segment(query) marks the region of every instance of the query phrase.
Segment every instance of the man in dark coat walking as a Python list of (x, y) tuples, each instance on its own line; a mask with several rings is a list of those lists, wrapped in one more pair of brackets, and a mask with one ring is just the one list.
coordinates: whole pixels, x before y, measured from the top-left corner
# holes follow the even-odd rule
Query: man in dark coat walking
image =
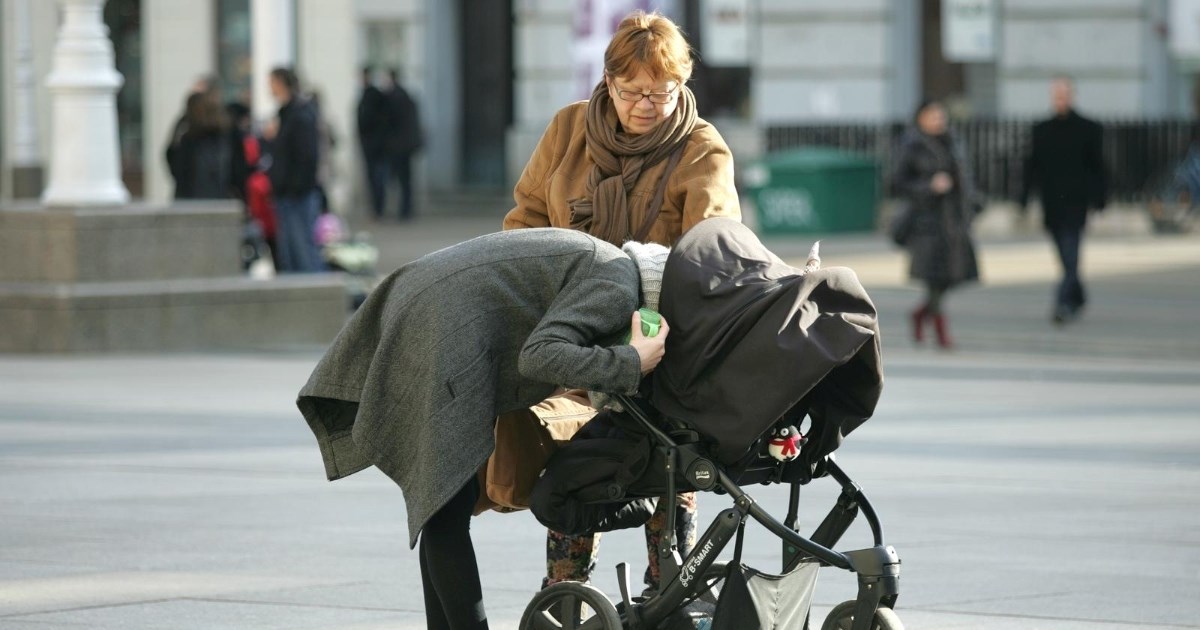
[(392, 68), (389, 72), (390, 86), (386, 94), (389, 112), (388, 150), (391, 155), (392, 169), (399, 183), (400, 191), (399, 217), (403, 220), (411, 220), (415, 215), (413, 204), (412, 177), (412, 157), (423, 145), (417, 104), (401, 84), (398, 70)]
[(1070, 79), (1057, 77), (1050, 86), (1054, 116), (1036, 125), (1033, 130), (1031, 150), (1026, 162), (1024, 185), (1020, 200), (1022, 207), (1026, 204), (1032, 189), (1039, 189), (1045, 226), (1054, 241), (1063, 269), (1063, 278), (1058, 288), (1052, 320), (1060, 325), (1075, 320), (1086, 303), (1086, 293), (1079, 275), (1080, 248), (1088, 211), (1103, 209), (1107, 200), (1107, 186), (1102, 153), (1102, 129), (1100, 125), (1079, 115), (1073, 108), (1074, 89)]
[(384, 210), (386, 183), (391, 166), (388, 153), (389, 116), (389, 101), (384, 92), (373, 84), (372, 79), (373, 70), (369, 66), (362, 69), (362, 90), (357, 109), (357, 128), (368, 184), (373, 215), (377, 219), (382, 218)]

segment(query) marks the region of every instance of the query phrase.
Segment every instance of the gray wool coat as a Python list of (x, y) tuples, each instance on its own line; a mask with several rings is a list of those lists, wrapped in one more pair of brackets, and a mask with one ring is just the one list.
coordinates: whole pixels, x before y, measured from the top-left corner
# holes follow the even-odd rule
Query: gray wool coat
[(393, 272), (375, 290), (338, 335), (301, 390), (297, 403), (318, 441), (329, 480), (337, 480), (374, 464), (402, 488), (406, 504), (411, 547), (427, 521), (475, 476), (494, 448), (494, 419), (498, 414), (534, 405), (549, 396), (558, 386), (634, 394), (640, 382), (640, 358), (630, 345), (605, 347), (601, 340), (614, 339), (628, 329), (638, 300), (639, 278), (635, 263), (616, 247), (577, 231), (548, 228), (490, 234), (430, 254)]

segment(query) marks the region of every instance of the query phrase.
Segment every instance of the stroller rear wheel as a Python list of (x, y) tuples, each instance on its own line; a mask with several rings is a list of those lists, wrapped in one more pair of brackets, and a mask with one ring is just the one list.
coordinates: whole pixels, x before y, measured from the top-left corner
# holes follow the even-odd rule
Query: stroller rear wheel
[[(849, 600), (838, 605), (829, 613), (821, 627), (821, 630), (852, 630), (854, 618), (853, 614), (856, 604), (856, 600)], [(871, 630), (904, 630), (904, 626), (897, 615), (892, 609), (880, 606), (876, 611), (873, 624)]]
[(523, 630), (622, 630), (622, 623), (615, 607), (604, 593), (592, 586), (577, 582), (562, 582), (547, 587), (534, 596), (524, 612), (519, 627)]

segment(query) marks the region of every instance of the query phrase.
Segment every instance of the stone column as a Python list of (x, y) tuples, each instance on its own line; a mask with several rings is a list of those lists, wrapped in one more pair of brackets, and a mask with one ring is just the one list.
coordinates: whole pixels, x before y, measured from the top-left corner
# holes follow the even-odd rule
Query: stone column
[(276, 113), (277, 107), (270, 93), (268, 79), (269, 72), (276, 66), (290, 66), (295, 64), (295, 0), (251, 0), (252, 39), (252, 109), (254, 118), (260, 121), (271, 117)]
[(357, 66), (356, 31), (357, 14), (344, 2), (330, 2), (326, 0), (297, 0), (298, 43), (297, 50), (297, 64), (303, 75), (302, 79), (321, 95), (322, 114), (339, 141), (333, 148), (329, 157), (331, 172), (325, 193), (330, 197), (331, 208), (345, 214), (351, 207), (351, 191), (355, 183), (361, 180), (353, 160), (357, 152), (356, 131), (356, 107), (359, 88), (359, 74)]
[(42, 158), (38, 136), (38, 118), (36, 114), (36, 83), (33, 59), (31, 0), (6, 0), (7, 33), (4, 38), (10, 41), (11, 67), (11, 87), (7, 128), (12, 131), (5, 149), (12, 170), (13, 198), (36, 197), (41, 191), (41, 180)]
[(460, 2), (432, 1), (426, 4), (425, 19), (425, 102), (431, 106), (421, 108), (422, 123), (428, 138), (437, 138), (436, 142), (427, 142), (423, 151), (426, 161), (429, 187), (439, 190), (453, 190), (458, 183), (461, 166), (462, 111), (461, 100), (463, 92), (458, 26), (460, 19)]
[(57, 0), (63, 16), (54, 53), (53, 67), (46, 84), (52, 96), (52, 143), (48, 185), (41, 199), (46, 206), (114, 205), (127, 203), (130, 195), (121, 181), (115, 94), (123, 83), (123, 77), (115, 70), (113, 48), (101, 15), (105, 0)]
[[(192, 88), (199, 77), (215, 74), (217, 56), (214, 2), (181, 2), (177, 0), (141, 0), (143, 84), (146, 88), (143, 95), (143, 148), (145, 184), (144, 201), (163, 205), (171, 200), (174, 184), (163, 155)], [(227, 99), (237, 95), (225, 94)]]

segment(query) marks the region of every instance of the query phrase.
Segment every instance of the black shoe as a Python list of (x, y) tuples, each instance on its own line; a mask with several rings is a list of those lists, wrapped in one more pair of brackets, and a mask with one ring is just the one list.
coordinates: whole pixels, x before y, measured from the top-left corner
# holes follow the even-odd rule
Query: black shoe
[(1073, 321), (1078, 318), (1078, 309), (1065, 305), (1058, 305), (1055, 309), (1052, 315), (1052, 320), (1055, 324), (1064, 325)]

